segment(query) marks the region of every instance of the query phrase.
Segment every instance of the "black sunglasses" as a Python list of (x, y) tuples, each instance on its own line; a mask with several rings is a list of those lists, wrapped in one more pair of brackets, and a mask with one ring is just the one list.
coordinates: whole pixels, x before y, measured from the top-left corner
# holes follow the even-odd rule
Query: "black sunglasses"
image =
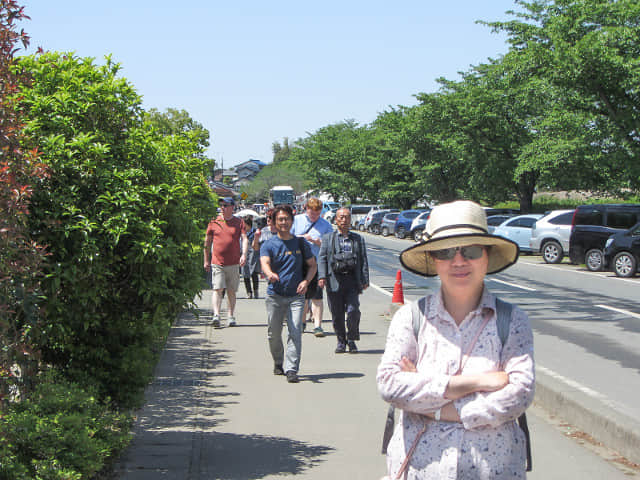
[(455, 256), (459, 250), (464, 259), (473, 260), (481, 258), (485, 250), (486, 246), (476, 245), (456, 247), (430, 251), (430, 255), (437, 260), (452, 260)]

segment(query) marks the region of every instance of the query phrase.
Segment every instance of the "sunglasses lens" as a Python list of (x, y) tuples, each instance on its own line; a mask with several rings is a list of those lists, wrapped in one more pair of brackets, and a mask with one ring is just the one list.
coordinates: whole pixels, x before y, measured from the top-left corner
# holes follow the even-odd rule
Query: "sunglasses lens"
[(455, 248), (446, 248), (448, 249), (435, 250), (431, 252), (431, 254), (435, 259), (440, 260), (450, 260), (454, 258), (457, 249)]
[(435, 259), (440, 260), (450, 260), (454, 258), (458, 249), (464, 258), (470, 260), (474, 260), (482, 257), (484, 250), (484, 246), (474, 245), (470, 245), (472, 246), (456, 247), (432, 251), (431, 254)]
[(484, 249), (482, 246), (476, 245), (461, 247), (461, 253), (463, 257), (470, 260), (474, 260), (479, 258), (483, 255)]

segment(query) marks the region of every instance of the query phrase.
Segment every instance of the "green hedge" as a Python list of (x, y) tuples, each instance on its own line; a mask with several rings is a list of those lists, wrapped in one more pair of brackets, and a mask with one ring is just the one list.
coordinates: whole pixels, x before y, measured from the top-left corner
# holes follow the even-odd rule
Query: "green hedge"
[(108, 396), (124, 408), (136, 406), (153, 370), (156, 355), (173, 320), (179, 311), (189, 305), (202, 286), (202, 244), (207, 221), (215, 212), (215, 198), (204, 178), (210, 167), (197, 140), (187, 135), (162, 135), (145, 119), (139, 95), (125, 79), (118, 77), (119, 67), (108, 58), (104, 65), (96, 65), (92, 59), (54, 52), (21, 58), (20, 65), (32, 76), (32, 83), (20, 91), (20, 104), (25, 122), (26, 148), (36, 148), (52, 175), (34, 188), (29, 225), (36, 239), (47, 246), (49, 255), (42, 286), (46, 327), (40, 332), (39, 341), (44, 361), (60, 369), (70, 379), (85, 384), (98, 384), (100, 396)]
[(88, 391), (56, 374), (48, 373), (40, 382), (28, 399), (11, 404), (5, 416), (0, 419), (0, 454), (0, 480), (76, 480), (92, 478), (102, 469), (111, 456), (126, 446), (130, 439), (131, 418), (111, 409), (107, 403), (98, 400), (98, 391)]

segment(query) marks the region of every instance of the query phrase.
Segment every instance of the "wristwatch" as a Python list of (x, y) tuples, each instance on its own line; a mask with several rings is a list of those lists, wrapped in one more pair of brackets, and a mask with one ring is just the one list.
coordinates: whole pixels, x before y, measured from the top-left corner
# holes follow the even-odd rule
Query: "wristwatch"
[(441, 409), (439, 409), (435, 412), (434, 417), (435, 421), (440, 421), (441, 415)]

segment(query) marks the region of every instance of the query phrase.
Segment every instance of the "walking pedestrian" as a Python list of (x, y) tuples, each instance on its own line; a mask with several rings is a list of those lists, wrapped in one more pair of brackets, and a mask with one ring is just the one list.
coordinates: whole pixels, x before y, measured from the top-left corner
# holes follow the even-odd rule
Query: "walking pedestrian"
[(253, 220), (251, 216), (246, 216), (244, 219), (248, 242), (247, 259), (245, 263), (241, 268), (241, 271), (247, 294), (247, 298), (258, 298), (259, 294), (259, 281), (260, 267), (259, 250), (253, 248), (253, 244), (255, 239), (255, 234), (257, 230), (253, 227)]
[(204, 246), (204, 269), (212, 274), (212, 289), (213, 318), (212, 325), (216, 328), (221, 327), (220, 314), (223, 292), (226, 292), (228, 307), (228, 319), (227, 326), (236, 326), (235, 310), (236, 302), (236, 293), (239, 283), (240, 269), (246, 262), (248, 246), (245, 224), (243, 220), (233, 215), (235, 200), (231, 197), (224, 197), (219, 201), (222, 212), (217, 218), (211, 220), (207, 228)]
[(359, 326), (361, 317), (359, 296), (369, 285), (369, 275), (367, 253), (364, 239), (357, 233), (350, 232), (351, 214), (349, 209), (344, 207), (337, 210), (335, 216), (335, 222), (338, 230), (323, 236), (319, 254), (318, 269), (318, 285), (321, 289), (326, 287), (328, 304), (332, 317), (333, 326), (337, 339), (337, 345), (335, 353), (344, 353), (348, 344), (349, 353), (358, 353), (356, 341), (360, 340)]
[[(526, 458), (525, 434), (515, 421), (533, 401), (535, 383), (532, 332), (527, 315), (520, 309), (498, 300), (484, 284), (485, 275), (499, 272), (518, 261), (518, 247), (514, 242), (488, 233), (485, 213), (477, 203), (458, 201), (434, 207), (425, 229), (427, 240), (402, 252), (400, 258), (404, 267), (415, 273), (426, 276), (439, 276), (441, 284), (439, 291), (420, 299), (416, 305), (404, 305), (395, 315), (389, 328), (385, 350), (378, 368), (377, 385), (383, 399), (403, 411), (387, 449), (388, 475), (392, 478), (429, 480), (446, 478), (492, 480), (525, 478)], [(500, 325), (506, 317), (507, 333), (502, 336)], [(507, 316), (504, 311), (500, 305), (509, 307)]]
[[(328, 221), (321, 217), (322, 207), (322, 202), (318, 198), (312, 197), (307, 202), (305, 206), (305, 212), (295, 216), (292, 230), (292, 234), (304, 238), (310, 246), (313, 254), (317, 262), (323, 234), (333, 232), (333, 227)], [(312, 314), (314, 324), (314, 328), (313, 332), (316, 337), (324, 337), (325, 333), (321, 326), (323, 311), (323, 293), (321, 288), (318, 288), (318, 279), (316, 275), (309, 286), (305, 297), (310, 303), (305, 303), (304, 316), (305, 320), (308, 312)]]
[[(316, 275), (317, 265), (308, 243), (302, 239), (291, 234), (293, 219), (293, 211), (289, 205), (278, 205), (274, 210), (272, 220), (275, 226), (277, 235), (266, 241), (261, 247), (260, 254), (262, 271), (269, 283), (265, 300), (268, 318), (268, 343), (274, 363), (274, 375), (286, 375), (288, 383), (297, 383), (302, 347), (302, 324), (305, 295), (312, 278)], [(282, 339), (282, 326), (286, 319), (288, 332), (286, 356)], [(304, 264), (308, 270), (304, 275)]]

